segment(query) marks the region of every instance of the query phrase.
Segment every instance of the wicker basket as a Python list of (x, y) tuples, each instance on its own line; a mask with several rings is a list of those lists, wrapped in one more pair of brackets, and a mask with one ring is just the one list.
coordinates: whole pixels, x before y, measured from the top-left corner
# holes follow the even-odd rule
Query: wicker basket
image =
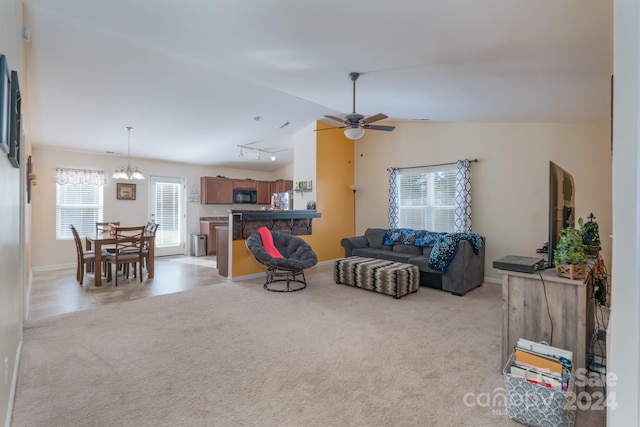
[(556, 274), (561, 277), (565, 277), (572, 280), (585, 279), (587, 276), (587, 268), (586, 264), (575, 265), (571, 264), (557, 264), (556, 267)]

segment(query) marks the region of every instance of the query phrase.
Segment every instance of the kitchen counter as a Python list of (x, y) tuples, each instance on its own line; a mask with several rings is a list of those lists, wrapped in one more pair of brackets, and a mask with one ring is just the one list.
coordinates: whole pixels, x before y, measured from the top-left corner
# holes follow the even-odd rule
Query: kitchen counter
[(201, 216), (199, 220), (202, 222), (217, 222), (215, 223), (223, 222), (227, 222), (228, 220), (228, 215), (224, 215), (222, 216), (218, 216), (202, 217)]
[(245, 239), (250, 235), (256, 232), (259, 227), (265, 226), (271, 230), (294, 235), (308, 235), (312, 234), (312, 219), (321, 217), (321, 213), (314, 210), (228, 210), (232, 217), (233, 240), (241, 240)]

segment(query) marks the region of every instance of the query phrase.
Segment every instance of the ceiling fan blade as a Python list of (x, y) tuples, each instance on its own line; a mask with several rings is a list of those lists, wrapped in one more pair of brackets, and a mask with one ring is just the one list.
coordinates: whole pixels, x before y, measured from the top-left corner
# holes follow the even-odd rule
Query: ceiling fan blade
[(338, 126), (340, 127), (335, 127), (325, 128), (315, 129), (315, 131), (331, 130), (340, 129), (346, 128), (346, 126)]
[(395, 128), (395, 126), (391, 126), (373, 125), (363, 125), (362, 127), (365, 129), (375, 130), (388, 131), (393, 131)]
[(365, 119), (364, 120), (365, 123), (371, 123), (388, 118), (389, 117), (384, 114), (381, 113), (377, 114), (376, 114)]
[(345, 121), (345, 120), (338, 117), (333, 116), (329, 115), (325, 115), (324, 117), (325, 117), (340, 123), (349, 124), (349, 122)]

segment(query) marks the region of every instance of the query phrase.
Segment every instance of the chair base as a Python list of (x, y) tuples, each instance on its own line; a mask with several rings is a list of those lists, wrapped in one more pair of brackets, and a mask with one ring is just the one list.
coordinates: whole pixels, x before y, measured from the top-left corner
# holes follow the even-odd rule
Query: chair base
[[(273, 267), (269, 267), (266, 272), (266, 281), (263, 286), (266, 290), (274, 292), (294, 292), (306, 288), (306, 279), (303, 270), (291, 270), (277, 269)], [(284, 287), (273, 286), (273, 283), (277, 283), (279, 282), (285, 282)], [(302, 284), (302, 286), (297, 285), (291, 288), (291, 282), (294, 282)], [(297, 277), (301, 275), (301, 279)]]

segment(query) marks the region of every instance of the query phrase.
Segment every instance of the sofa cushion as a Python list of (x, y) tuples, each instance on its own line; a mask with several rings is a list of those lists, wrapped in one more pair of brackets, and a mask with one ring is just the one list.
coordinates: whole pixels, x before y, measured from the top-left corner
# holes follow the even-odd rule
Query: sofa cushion
[(378, 228), (370, 228), (365, 231), (365, 236), (367, 239), (371, 248), (378, 249), (382, 249), (391, 250), (392, 246), (383, 245), (383, 241), (385, 234), (387, 230)]
[(432, 247), (424, 247), (423, 250), (423, 255), (429, 257), (433, 249)]
[(393, 252), (414, 255), (422, 255), (423, 253), (423, 248), (421, 247), (410, 245), (401, 244), (397, 244), (393, 246)]
[(381, 249), (376, 249), (368, 247), (364, 248), (357, 248), (352, 250), (351, 256), (356, 256), (374, 258), (379, 258), (379, 254), (383, 252), (388, 252), (388, 251)]
[(400, 253), (391, 251), (381, 251), (376, 258), (383, 259), (393, 261), (395, 262), (408, 263), (408, 260), (416, 256), (413, 254)]

